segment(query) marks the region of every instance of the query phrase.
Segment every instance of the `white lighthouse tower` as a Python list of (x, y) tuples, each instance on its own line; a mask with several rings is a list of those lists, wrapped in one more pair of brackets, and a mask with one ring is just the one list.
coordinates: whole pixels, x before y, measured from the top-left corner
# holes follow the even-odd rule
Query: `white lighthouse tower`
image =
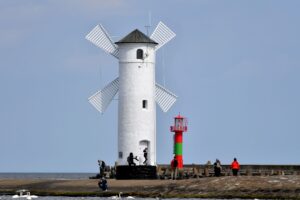
[[(110, 83), (104, 88), (89, 98), (89, 102), (102, 114), (118, 91), (119, 95), (118, 102), (118, 165), (127, 165), (127, 158), (131, 152), (140, 159), (136, 164), (156, 165), (156, 102), (165, 113), (175, 102), (178, 97), (155, 82), (155, 55), (157, 50), (173, 38), (176, 35), (160, 21), (150, 38), (136, 29), (115, 44), (101, 25), (96, 26), (85, 38), (90, 41), (107, 52), (119, 59), (119, 77)], [(147, 161), (144, 160), (144, 150), (147, 149)]]

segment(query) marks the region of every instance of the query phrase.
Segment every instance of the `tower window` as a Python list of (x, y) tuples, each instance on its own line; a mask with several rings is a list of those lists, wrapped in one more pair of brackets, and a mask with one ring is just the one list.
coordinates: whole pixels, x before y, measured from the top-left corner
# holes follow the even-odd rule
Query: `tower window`
[(123, 152), (119, 152), (119, 159), (122, 159), (123, 157)]
[(137, 52), (137, 57), (136, 55), (137, 59), (143, 59), (143, 50), (142, 49), (138, 49)]
[(142, 105), (143, 109), (147, 109), (148, 107), (148, 105), (147, 100), (143, 100), (142, 103)]

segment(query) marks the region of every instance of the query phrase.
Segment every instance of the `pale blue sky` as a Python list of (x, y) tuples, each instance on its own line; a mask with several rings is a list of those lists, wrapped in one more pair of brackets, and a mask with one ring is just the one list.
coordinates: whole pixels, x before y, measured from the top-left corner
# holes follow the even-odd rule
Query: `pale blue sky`
[(148, 11), (152, 13), (152, 32), (158, 21), (163, 21), (177, 34), (176, 38), (159, 50), (157, 57), (156, 74), (157, 82), (163, 84), (164, 79), (167, 88), (179, 96), (175, 106), (166, 114), (157, 109), (157, 155), (158, 163), (168, 163), (172, 157), (172, 134), (168, 131), (173, 122), (173, 117), (180, 112), (189, 119), (189, 131), (184, 136), (184, 163), (203, 163), (218, 158), (224, 163), (230, 163), (233, 157), (237, 157), (241, 164), (300, 164), (300, 119), (300, 95), (299, 91), (300, 79), (300, 11), (300, 1), (252, 0), (246, 1), (156, 0), (147, 1), (97, 0), (33, 1), (1, 0), (0, 5), (0, 132), (1, 139), (0, 152), (0, 172), (97, 172), (97, 159), (104, 159), (109, 164), (113, 164), (117, 156), (117, 101), (112, 102), (104, 115), (99, 114), (88, 102), (87, 98), (117, 76), (118, 64), (116, 59), (100, 50), (83, 38), (96, 25), (101, 22), (116, 41), (136, 28), (146, 33), (145, 26), (148, 22)]

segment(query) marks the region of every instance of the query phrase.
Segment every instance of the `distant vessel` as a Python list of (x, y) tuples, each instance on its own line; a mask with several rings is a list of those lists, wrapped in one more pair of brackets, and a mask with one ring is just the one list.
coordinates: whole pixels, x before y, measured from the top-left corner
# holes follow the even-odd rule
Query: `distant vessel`
[(39, 197), (35, 195), (31, 195), (29, 191), (24, 189), (21, 190), (19, 190), (15, 192), (19, 194), (17, 194), (12, 196), (13, 199), (24, 198), (28, 199), (29, 200), (34, 198), (38, 198)]

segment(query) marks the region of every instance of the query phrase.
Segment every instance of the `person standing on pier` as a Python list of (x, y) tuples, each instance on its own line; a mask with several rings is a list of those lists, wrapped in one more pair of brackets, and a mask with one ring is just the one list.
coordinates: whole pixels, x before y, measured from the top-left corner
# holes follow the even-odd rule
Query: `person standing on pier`
[(214, 164), (214, 172), (216, 177), (219, 177), (221, 174), (222, 167), (221, 166), (220, 160), (216, 159), (215, 163)]
[(104, 176), (104, 173), (106, 165), (104, 161), (102, 160), (98, 160), (99, 170), (99, 176), (100, 178)]
[(146, 147), (143, 151), (144, 155), (144, 159), (145, 159), (143, 163), (145, 165), (147, 165), (148, 157), (147, 159), (148, 153), (148, 148)]
[(236, 158), (234, 158), (234, 160), (231, 165), (232, 172), (234, 176), (237, 176), (238, 174), (238, 172), (240, 168), (240, 166)]
[(171, 171), (172, 169), (171, 175), (171, 179), (176, 180), (177, 178), (177, 174), (178, 168), (177, 170), (178, 166), (178, 161), (175, 155), (174, 158), (171, 162)]

